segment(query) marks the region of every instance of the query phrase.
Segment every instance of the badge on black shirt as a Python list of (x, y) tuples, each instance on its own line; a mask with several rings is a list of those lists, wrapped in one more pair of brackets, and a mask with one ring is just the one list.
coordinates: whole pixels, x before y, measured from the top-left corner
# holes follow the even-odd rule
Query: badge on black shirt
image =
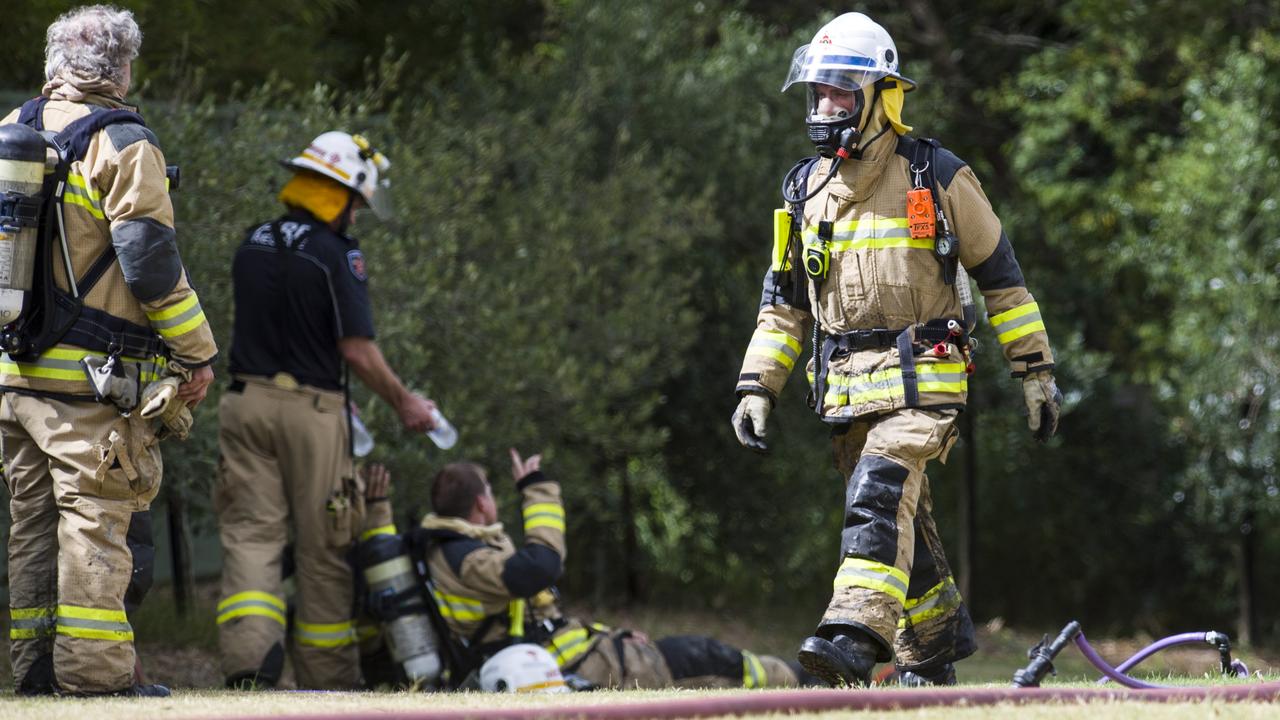
[(359, 281), (364, 282), (367, 280), (367, 275), (364, 258), (360, 250), (354, 249), (346, 253), (348, 267), (352, 275)]

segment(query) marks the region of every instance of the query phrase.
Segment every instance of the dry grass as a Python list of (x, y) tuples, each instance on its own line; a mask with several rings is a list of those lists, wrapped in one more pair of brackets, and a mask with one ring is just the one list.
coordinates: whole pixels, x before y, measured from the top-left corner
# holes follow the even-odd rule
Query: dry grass
[[(285, 692), (252, 694), (205, 690), (183, 691), (168, 699), (35, 700), (13, 699), (0, 703), (0, 719), (45, 720), (148, 720), (164, 718), (228, 718), (315, 715), (343, 715), (354, 718), (391, 715), (410, 716), (415, 713), (448, 710), (472, 711), (478, 719), (493, 710), (581, 707), (711, 697), (725, 692), (665, 691), (604, 692), (553, 696), (521, 696), (478, 694), (416, 695), (385, 693), (315, 693)], [(1163, 720), (1218, 718), (1247, 719), (1276, 717), (1275, 706), (1263, 703), (1225, 703), (1212, 701), (1175, 704), (1157, 704), (1109, 701), (980, 707), (942, 707), (916, 710), (856, 712), (858, 718), (903, 720), (907, 719), (1008, 720), (1028, 718), (1035, 720), (1087, 717), (1091, 720), (1120, 720), (1138, 716)], [(786, 715), (797, 718), (849, 716), (854, 710)]]
[[(216, 601), (216, 586), (202, 585), (197, 607), (190, 617), (178, 617), (163, 588), (158, 588), (134, 624), (149, 681), (166, 683), (177, 690), (170, 699), (6, 699), (0, 703), (0, 718), (55, 720), (263, 717), (326, 714), (359, 717), (441, 710), (470, 710), (479, 717), (491, 710), (646, 702), (714, 696), (716, 692), (675, 691), (653, 692), (604, 692), (556, 696), (499, 696), (482, 694), (330, 693), (288, 692), (249, 694), (220, 690), (212, 607)], [(671, 612), (648, 608), (627, 611), (578, 609), (580, 614), (617, 626), (640, 628), (654, 637), (679, 634), (710, 634), (732, 644), (788, 657), (811, 628), (809, 618), (792, 618), (782, 614), (729, 615), (706, 612)], [(1072, 703), (1029, 706), (953, 707), (889, 712), (858, 712), (858, 718), (951, 718), (981, 720), (1074, 718), (1088, 716), (1090, 720), (1116, 720), (1138, 716), (1163, 719), (1275, 717), (1274, 707), (1264, 704), (1187, 703), (1172, 705), (1103, 701), (1083, 705)], [(992, 623), (980, 629), (980, 652), (960, 665), (961, 681), (979, 687), (1007, 687), (1014, 670), (1026, 663), (1025, 652), (1037, 637)], [(1163, 652), (1143, 665), (1161, 681), (1179, 684), (1222, 683), (1212, 672), (1217, 656), (1207, 648)], [(1060, 675), (1045, 684), (1087, 687), (1097, 675), (1074, 649), (1068, 649), (1058, 663)], [(1094, 646), (1106, 657), (1116, 663), (1153, 640), (1143, 637), (1126, 639), (1093, 639)], [(1252, 667), (1274, 680), (1279, 664), (1274, 656), (1248, 651), (1240, 656)], [(827, 717), (848, 716), (847, 710), (820, 715)], [(820, 714), (801, 714), (788, 717), (816, 717)], [(1043, 628), (1054, 633), (1060, 628)]]

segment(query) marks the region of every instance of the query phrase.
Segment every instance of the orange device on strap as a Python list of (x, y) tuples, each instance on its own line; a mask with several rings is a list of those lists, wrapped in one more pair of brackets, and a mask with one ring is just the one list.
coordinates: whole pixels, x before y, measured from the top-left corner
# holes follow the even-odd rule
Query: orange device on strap
[(907, 192), (906, 199), (907, 219), (912, 239), (934, 238), (935, 234), (935, 211), (932, 193), (928, 188), (917, 188)]

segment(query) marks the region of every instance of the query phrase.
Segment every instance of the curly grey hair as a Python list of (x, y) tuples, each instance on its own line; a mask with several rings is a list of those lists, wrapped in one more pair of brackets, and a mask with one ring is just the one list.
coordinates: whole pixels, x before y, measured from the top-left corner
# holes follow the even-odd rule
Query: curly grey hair
[(93, 5), (70, 10), (57, 18), (47, 31), (45, 74), (48, 81), (60, 75), (68, 75), (84, 80), (104, 80), (119, 85), (123, 84), (125, 68), (138, 54), (142, 39), (142, 33), (130, 11), (107, 5)]

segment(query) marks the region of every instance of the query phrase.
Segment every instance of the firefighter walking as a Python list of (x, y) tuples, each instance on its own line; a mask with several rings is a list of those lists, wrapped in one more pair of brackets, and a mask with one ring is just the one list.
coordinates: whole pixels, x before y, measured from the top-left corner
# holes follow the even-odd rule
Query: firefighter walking
[(846, 13), (827, 24), (795, 54), (783, 90), (799, 83), (807, 90), (806, 129), (818, 156), (796, 165), (783, 182), (787, 210), (777, 212), (773, 262), (765, 277), (760, 309), (736, 387), (740, 402), (731, 422), (742, 445), (764, 451), (767, 415), (807, 343), (814, 349), (808, 368), (813, 408), (831, 428), (838, 467), (846, 482), (842, 559), (835, 576), (832, 598), (814, 636), (803, 641), (798, 658), (804, 667), (834, 686), (867, 685), (874, 663), (894, 660), (906, 683), (954, 684), (954, 663), (975, 651), (972, 623), (950, 571), (932, 517), (926, 463), (945, 459), (957, 436), (956, 416), (965, 406), (972, 343), (963, 300), (971, 274), (982, 294), (1004, 357), (1023, 387), (1031, 431), (1043, 441), (1055, 434), (1061, 398), (1052, 376), (1054, 361), (1038, 304), (1027, 290), (1013, 249), (971, 168), (935, 141), (912, 138), (902, 119), (903, 95), (916, 84), (900, 74), (896, 45), (883, 28), (861, 13)]
[(253, 227), (236, 253), (233, 265), (235, 311), (230, 363), (233, 381), (220, 402), (220, 472), (214, 500), (225, 557), (217, 615), (221, 665), (228, 687), (275, 687), (285, 664), (287, 619), (282, 580), (283, 553), (292, 531), (297, 589), (291, 648), (298, 684), (305, 688), (356, 688), (361, 682), (353, 603), (353, 577), (345, 556), (363, 527), (364, 491), (352, 464), (345, 365), (397, 411), (404, 427), (417, 433), (433, 428), (434, 403), (406, 389), (377, 347), (367, 290), (367, 269), (358, 242), (346, 234), (358, 208), (369, 207), (382, 216), (386, 214), (389, 161), (361, 136), (335, 131), (322, 134), (286, 164), (293, 174), (278, 197), (288, 210), (282, 217)]
[(41, 95), (5, 118), (5, 139), (38, 131), (56, 134), (65, 156), (54, 171), (61, 198), (45, 182), (46, 213), (38, 231), (42, 249), (16, 321), (7, 325), (0, 362), (0, 429), (12, 520), (9, 543), (10, 654), (16, 692), (27, 694), (168, 696), (163, 685), (134, 685), (135, 651), (124, 598), (136, 563), (126, 539), (135, 513), (144, 516), (162, 481), (158, 434), (185, 434), (191, 423), (188, 406), (200, 402), (214, 376), (209, 366), (217, 353), (212, 334), (179, 256), (163, 157), (157, 138), (124, 100), (142, 35), (130, 12), (94, 5), (64, 13), (47, 30), (46, 82)]

